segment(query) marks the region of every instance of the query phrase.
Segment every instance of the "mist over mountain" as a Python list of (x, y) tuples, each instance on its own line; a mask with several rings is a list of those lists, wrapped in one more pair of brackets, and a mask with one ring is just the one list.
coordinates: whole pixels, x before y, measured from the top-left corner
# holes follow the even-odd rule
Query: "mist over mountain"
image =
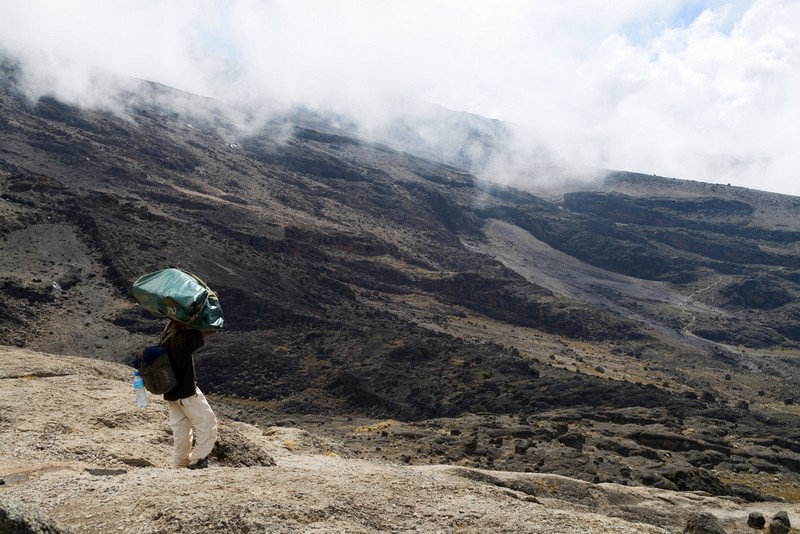
[[(800, 198), (736, 187), (623, 172), (566, 171), (534, 149), (517, 158), (507, 124), (430, 106), (413, 121), (397, 121), (369, 135), (344, 118), (301, 108), (257, 118), (218, 101), (131, 79), (107, 107), (82, 108), (47, 95), (31, 100), (21, 88), (16, 62), (3, 60), (0, 75), (0, 344), (125, 363), (134, 349), (153, 340), (164, 323), (138, 308), (130, 293), (132, 281), (146, 273), (174, 265), (197, 273), (219, 294), (227, 325), (197, 357), (200, 384), (232, 418), (260, 424), (282, 422), (340, 438), (355, 456), (413, 463), (443, 463), (504, 470), (563, 474), (592, 482), (615, 482), (674, 490), (698, 490), (745, 499), (796, 498), (799, 468), (800, 315)], [(391, 420), (377, 432), (354, 433), (356, 423)], [(508, 172), (527, 173), (531, 179), (512, 188)]]
[[(513, 150), (502, 161), (504, 171), (525, 171), (518, 177), (524, 182), (531, 180), (529, 158), (557, 167), (600, 167), (734, 185), (798, 195), (798, 155), (793, 142), (800, 134), (794, 117), (800, 112), (800, 53), (800, 4), (792, 0), (670, 0), (601, 4), (588, 9), (583, 1), (486, 3), (412, 0), (391, 5), (363, 0), (337, 0), (279, 3), (238, 0), (163, 3), (119, 0), (112, 6), (89, 0), (70, 5), (52, 0), (7, 1), (0, 19), (0, 49), (21, 62), (21, 87), (33, 101), (45, 95), (82, 108), (125, 109), (114, 96), (129, 85), (126, 75), (216, 99), (242, 112), (250, 126), (260, 126), (262, 118), (288, 113), (298, 106), (329, 116), (338, 116), (359, 127), (359, 139), (370, 141), (396, 121), (415, 123), (416, 135), (437, 135), (429, 120), (435, 113), (422, 101), (519, 125)], [(458, 144), (458, 134), (441, 139), (443, 146)]]

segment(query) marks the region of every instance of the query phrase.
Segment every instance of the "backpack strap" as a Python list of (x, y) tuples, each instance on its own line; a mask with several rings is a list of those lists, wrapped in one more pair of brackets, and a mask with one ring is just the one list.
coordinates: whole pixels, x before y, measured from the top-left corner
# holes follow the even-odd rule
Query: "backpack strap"
[(171, 321), (167, 323), (164, 329), (161, 333), (159, 337), (159, 344), (163, 345), (172, 337), (178, 332), (178, 328), (170, 328)]

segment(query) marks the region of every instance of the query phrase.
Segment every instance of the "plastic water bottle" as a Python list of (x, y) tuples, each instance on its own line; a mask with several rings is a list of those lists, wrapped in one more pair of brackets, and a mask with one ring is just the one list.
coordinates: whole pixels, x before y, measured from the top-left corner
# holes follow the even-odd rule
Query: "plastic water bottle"
[(147, 405), (147, 395), (146, 391), (144, 387), (144, 382), (137, 370), (134, 373), (133, 385), (137, 404), (141, 408), (145, 408)]

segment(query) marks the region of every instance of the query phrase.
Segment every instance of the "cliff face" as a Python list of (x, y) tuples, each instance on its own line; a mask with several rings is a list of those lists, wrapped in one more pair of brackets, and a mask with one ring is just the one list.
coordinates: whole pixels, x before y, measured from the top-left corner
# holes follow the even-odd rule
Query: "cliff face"
[(220, 417), (220, 438), (208, 470), (170, 469), (170, 437), (163, 400), (150, 396), (150, 405), (141, 411), (134, 402), (128, 367), (108, 362), (0, 347), (0, 527), (16, 532), (33, 532), (35, 527), (50, 533), (170, 533), (179, 531), (216, 533), (273, 532), (508, 532), (667, 533), (682, 529), (691, 513), (712, 510), (729, 533), (746, 532), (747, 513), (755, 508), (770, 517), (778, 510), (787, 510), (794, 521), (800, 508), (782, 503), (743, 503), (696, 493), (683, 495), (665, 490), (609, 484), (596, 485), (556, 475), (493, 472), (463, 467), (421, 466), (346, 458), (345, 444), (285, 426), (259, 428)]
[[(539, 191), (531, 185), (500, 187), (503, 176), (475, 176), (460, 167), (362, 139), (332, 121), (300, 111), (242, 131), (222, 104), (142, 82), (113, 112), (83, 109), (46, 97), (31, 103), (18, 90), (14, 65), (0, 67), (0, 345), (121, 362), (159, 333), (164, 322), (143, 312), (129, 295), (132, 282), (142, 274), (173, 265), (198, 273), (220, 294), (227, 327), (197, 358), (201, 388), (225, 398), (226, 410), (240, 419), (272, 427), (278, 420), (341, 440), (363, 457), (567, 475), (585, 480), (700, 490), (748, 498), (793, 495), (798, 473), (798, 374), (798, 309), (800, 202), (796, 197), (621, 172), (571, 190)], [(355, 428), (389, 419), (397, 422), (379, 432), (355, 432)]]

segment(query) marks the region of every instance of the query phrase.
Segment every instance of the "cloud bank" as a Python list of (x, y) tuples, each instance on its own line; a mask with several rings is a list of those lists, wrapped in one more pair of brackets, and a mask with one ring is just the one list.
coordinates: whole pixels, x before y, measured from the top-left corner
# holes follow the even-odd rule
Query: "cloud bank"
[(117, 86), (102, 74), (107, 71), (157, 82), (265, 114), (298, 104), (350, 116), (370, 132), (427, 102), (520, 125), (528, 134), (519, 143), (559, 164), (635, 171), (800, 195), (800, 152), (795, 149), (800, 130), (800, 3), (795, 0), (623, 0), (605, 3), (577, 0), (555, 2), (456, 0), (164, 0), (116, 1), (0, 0), (0, 49), (23, 60), (29, 95), (51, 94), (82, 105), (109, 105)]

